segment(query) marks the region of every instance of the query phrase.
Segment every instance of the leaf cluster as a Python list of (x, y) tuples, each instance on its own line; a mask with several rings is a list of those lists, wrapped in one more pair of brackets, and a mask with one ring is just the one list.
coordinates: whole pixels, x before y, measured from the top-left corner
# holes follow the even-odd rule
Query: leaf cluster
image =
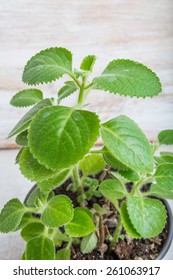
[[(161, 93), (161, 84), (156, 74), (142, 64), (131, 60), (119, 59), (111, 61), (100, 75), (91, 79), (91, 75), (97, 58), (93, 55), (86, 56), (81, 63), (79, 69), (73, 69), (71, 52), (64, 48), (51, 48), (42, 51), (31, 58), (25, 66), (23, 74), (23, 82), (35, 88), (29, 88), (18, 92), (11, 100), (11, 105), (18, 107), (33, 106), (22, 118), (10, 132), (9, 137), (16, 135), (16, 143), (22, 147), (17, 156), (16, 161), (22, 174), (32, 182), (36, 182), (37, 186), (27, 200), (27, 204), (23, 204), (16, 198), (9, 201), (2, 210), (0, 216), (0, 231), (4, 233), (21, 230), (21, 236), (27, 243), (23, 258), (31, 260), (38, 259), (70, 259), (72, 244), (79, 244), (83, 254), (90, 252), (101, 245), (99, 231), (102, 221), (109, 216), (108, 210), (99, 204), (95, 204), (89, 209), (86, 204), (94, 197), (101, 197), (110, 202), (119, 214), (119, 220), (114, 235), (108, 234), (106, 238), (112, 248), (116, 245), (123, 226), (129, 236), (133, 238), (148, 238), (158, 235), (165, 226), (167, 213), (164, 204), (155, 197), (173, 199), (173, 154), (169, 152), (161, 152), (159, 156), (155, 156), (156, 149), (163, 144), (173, 144), (173, 130), (167, 130), (160, 132), (158, 136), (158, 143), (150, 143), (143, 132), (133, 120), (126, 116), (119, 116), (101, 124), (98, 114), (83, 109), (87, 95), (93, 89), (133, 97), (152, 97)], [(69, 77), (62, 88), (51, 98), (44, 98), (43, 92), (34, 87), (38, 84), (49, 83), (58, 79), (64, 75)], [(54, 195), (54, 189), (60, 187), (68, 179), (69, 183), (66, 192), (73, 192), (76, 196), (79, 206), (75, 206), (68, 195)], [(63, 99), (74, 93), (78, 95), (77, 105), (70, 107), (61, 105)], [(103, 146), (99, 151), (93, 148), (95, 143), (100, 136), (103, 142)], [(149, 182), (151, 186), (145, 192), (142, 187)], [(127, 185), (128, 181), (132, 183), (132, 187), (129, 191)], [(105, 172), (106, 178), (101, 178)], [(102, 172), (101, 177), (96, 176)]]

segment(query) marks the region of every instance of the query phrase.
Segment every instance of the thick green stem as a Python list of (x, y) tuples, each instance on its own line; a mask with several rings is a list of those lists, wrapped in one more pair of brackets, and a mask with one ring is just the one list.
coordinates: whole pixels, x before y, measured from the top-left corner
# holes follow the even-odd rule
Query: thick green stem
[(70, 74), (70, 76), (75, 82), (78, 86), (80, 88), (81, 87), (80, 83), (76, 77), (72, 74)]
[(132, 189), (131, 195), (135, 195), (136, 193), (139, 194), (139, 189), (142, 185), (146, 183), (154, 181), (153, 180), (153, 176), (148, 178), (143, 178), (137, 182), (134, 186), (133, 191)]
[(113, 238), (111, 244), (111, 248), (115, 248), (115, 246), (119, 238), (122, 228), (122, 221), (120, 216), (118, 222), (118, 223), (115, 231), (113, 235)]
[(78, 193), (78, 194), (83, 195), (84, 193), (83, 187), (82, 186), (82, 182), (80, 178), (79, 173), (78, 165), (75, 165), (73, 169), (73, 177), (72, 175), (74, 186), (75, 184), (75, 188)]
[(73, 169), (73, 174), (72, 172), (73, 180), (73, 181), (75, 185), (76, 189), (80, 187), (81, 183), (80, 181), (79, 172), (78, 165), (75, 165)]
[(85, 98), (85, 87), (86, 77), (83, 77), (82, 82), (82, 86), (81, 84), (79, 94), (78, 101), (78, 105), (82, 106)]
[(93, 83), (88, 84), (85, 88), (85, 91), (87, 89), (91, 89), (93, 87)]

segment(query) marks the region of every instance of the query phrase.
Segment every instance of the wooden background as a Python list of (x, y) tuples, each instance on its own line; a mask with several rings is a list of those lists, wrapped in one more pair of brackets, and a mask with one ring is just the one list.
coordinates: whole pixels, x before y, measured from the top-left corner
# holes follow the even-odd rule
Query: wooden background
[[(74, 53), (74, 66), (77, 67), (84, 56), (88, 54), (96, 54), (98, 58), (95, 68), (95, 74), (100, 73), (111, 59), (118, 58), (129, 58), (143, 63), (154, 70), (160, 78), (163, 85), (163, 93), (158, 97), (151, 99), (146, 99), (126, 98), (97, 91), (90, 93), (88, 100), (90, 109), (100, 114), (103, 121), (120, 114), (126, 114), (135, 120), (144, 130), (151, 140), (155, 139), (159, 130), (169, 128), (173, 128), (173, 27), (173, 0), (147, 0), (143, 1), (135, 0), (58, 0), (1, 0), (0, 3), (0, 148), (9, 148), (14, 147), (14, 139), (5, 139), (9, 132), (27, 109), (17, 109), (10, 106), (9, 102), (11, 98), (16, 92), (25, 88), (21, 80), (23, 68), (27, 60), (34, 54), (42, 49), (53, 46), (62, 46), (67, 48)], [(48, 96), (55, 95), (63, 80), (59, 80), (51, 85), (41, 86)], [(75, 101), (75, 97), (73, 96), (65, 100), (65, 104), (70, 105)]]

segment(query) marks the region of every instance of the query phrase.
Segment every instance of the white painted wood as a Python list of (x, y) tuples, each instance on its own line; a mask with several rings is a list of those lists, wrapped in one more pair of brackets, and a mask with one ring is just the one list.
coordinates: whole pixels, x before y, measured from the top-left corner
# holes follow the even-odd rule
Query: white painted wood
[[(17, 91), (26, 88), (21, 79), (23, 68), (27, 60), (38, 51), (47, 47), (56, 46), (63, 46), (71, 50), (74, 54), (74, 66), (77, 68), (81, 60), (85, 55), (92, 53), (98, 55), (98, 60), (95, 69), (96, 74), (100, 73), (111, 59), (118, 58), (129, 58), (142, 62), (155, 71), (161, 79), (163, 86), (163, 94), (156, 98), (143, 100), (134, 98), (133, 99), (96, 92), (91, 93), (87, 101), (93, 104), (88, 107), (100, 114), (103, 121), (119, 114), (126, 114), (133, 118), (144, 130), (151, 140), (155, 139), (159, 130), (173, 127), (173, 31), (172, 27), (173, 17), (173, 0), (147, 0), (143, 1), (133, 0), (100, 0), (96, 1), (90, 0), (36, 0), (1, 0), (0, 3), (0, 147), (14, 147), (14, 139), (6, 140), (5, 138), (16, 122), (26, 110), (13, 108), (8, 105), (10, 99)], [(55, 95), (62, 82), (58, 81), (50, 85), (41, 86), (48, 96)], [(74, 102), (75, 97), (72, 97), (64, 103), (69, 105)]]

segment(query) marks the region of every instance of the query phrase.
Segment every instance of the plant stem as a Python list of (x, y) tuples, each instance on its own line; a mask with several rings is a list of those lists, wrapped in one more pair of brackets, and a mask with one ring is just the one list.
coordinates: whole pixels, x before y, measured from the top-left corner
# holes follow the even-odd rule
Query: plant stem
[(141, 186), (142, 185), (145, 183), (152, 182), (153, 180), (153, 175), (152, 177), (144, 178), (143, 178), (136, 183), (131, 193), (131, 195), (135, 195), (133, 194), (138, 193), (139, 195), (139, 189)]
[(75, 82), (78, 86), (80, 88), (81, 87), (80, 83), (76, 77), (74, 77), (76, 76), (71, 73), (70, 76)]
[(73, 239), (71, 238), (69, 241), (67, 246), (66, 249), (70, 249)]
[(81, 184), (80, 180), (79, 173), (78, 165), (75, 165), (73, 169), (72, 175), (73, 177), (73, 181), (75, 185), (76, 188), (79, 188)]
[(94, 83), (92, 83), (88, 84), (85, 88), (85, 90), (88, 89), (92, 88), (93, 84)]
[(118, 222), (118, 223), (115, 231), (113, 235), (113, 239), (111, 243), (111, 248), (115, 248), (115, 246), (119, 238), (121, 232), (122, 226), (122, 221), (120, 216)]
[(85, 98), (85, 86), (86, 78), (85, 75), (82, 79), (82, 86), (81, 84), (79, 94), (78, 101), (78, 105), (82, 106)]
[(84, 190), (83, 189), (81, 180), (79, 176), (79, 172), (78, 165), (75, 165), (73, 169), (73, 174), (72, 178), (73, 176), (73, 181), (75, 185), (76, 189), (76, 190), (78, 193), (78, 194), (82, 195), (84, 194)]

